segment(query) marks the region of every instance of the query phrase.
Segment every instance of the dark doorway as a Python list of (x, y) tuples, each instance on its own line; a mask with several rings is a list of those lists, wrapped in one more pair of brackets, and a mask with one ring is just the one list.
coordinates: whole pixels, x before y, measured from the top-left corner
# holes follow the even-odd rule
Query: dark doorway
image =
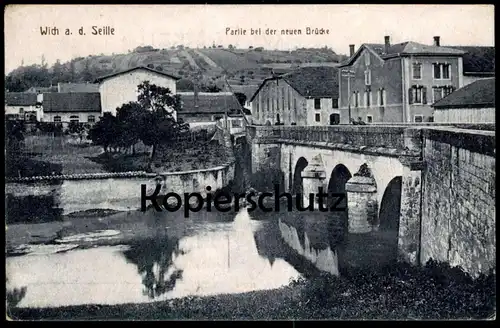
[(295, 166), (294, 174), (293, 179), (293, 186), (292, 190), (293, 196), (297, 195), (298, 193), (302, 194), (303, 192), (303, 183), (301, 174), (303, 170), (307, 167), (308, 163), (308, 162), (305, 158), (301, 157), (297, 162)]
[(278, 124), (282, 123), (280, 121), (280, 116), (278, 113), (276, 116), (276, 120)]
[(386, 238), (386, 241), (390, 244), (391, 248), (394, 253), (397, 251), (399, 227), (401, 200), (402, 179), (399, 175), (391, 180), (385, 190), (381, 202), (379, 214), (380, 226), (380, 230)]
[(336, 125), (340, 124), (340, 115), (336, 113), (330, 115), (330, 125)]

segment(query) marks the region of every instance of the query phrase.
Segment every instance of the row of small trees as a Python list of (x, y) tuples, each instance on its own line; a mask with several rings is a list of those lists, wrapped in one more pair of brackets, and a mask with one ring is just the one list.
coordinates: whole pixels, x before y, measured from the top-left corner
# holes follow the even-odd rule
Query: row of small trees
[(135, 152), (134, 145), (141, 141), (147, 146), (151, 146), (151, 160), (155, 155), (157, 146), (162, 143), (166, 143), (174, 141), (184, 132), (189, 132), (189, 125), (176, 121), (172, 114), (172, 110), (180, 110), (180, 99), (179, 95), (173, 95), (169, 89), (151, 84), (147, 80), (138, 86), (139, 93), (138, 101), (125, 104), (118, 108), (116, 117), (106, 112), (103, 116), (93, 127), (89, 132), (89, 137), (94, 144), (102, 146), (106, 152), (112, 151), (125, 152)]

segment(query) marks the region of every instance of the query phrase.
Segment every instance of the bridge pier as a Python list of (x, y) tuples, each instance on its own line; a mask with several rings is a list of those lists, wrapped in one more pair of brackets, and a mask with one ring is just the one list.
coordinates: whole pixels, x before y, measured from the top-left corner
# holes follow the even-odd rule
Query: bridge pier
[(348, 233), (367, 233), (378, 229), (378, 213), (377, 192), (377, 188), (375, 180), (371, 174), (364, 172), (367, 167), (362, 167), (359, 172), (354, 175), (346, 184), (346, 190), (348, 202)]
[[(327, 192), (325, 188), (326, 173), (324, 167), (321, 157), (321, 155), (316, 155), (318, 156), (313, 157), (311, 162), (304, 170), (301, 174), (303, 181), (303, 196), (302, 194), (303, 203), (302, 204), (304, 208), (308, 207), (310, 203), (310, 193), (315, 195), (313, 202), (314, 210), (319, 210), (319, 204), (317, 195), (319, 192), (319, 188), (322, 188), (324, 193)], [(323, 202), (323, 207), (326, 208), (326, 198)]]

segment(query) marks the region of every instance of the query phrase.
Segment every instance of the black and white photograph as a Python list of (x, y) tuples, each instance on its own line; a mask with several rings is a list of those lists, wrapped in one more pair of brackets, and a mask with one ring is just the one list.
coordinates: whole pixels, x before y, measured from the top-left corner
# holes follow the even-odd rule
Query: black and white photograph
[(291, 325), (304, 320), (358, 321), (363, 320), (496, 320), (495, 119), (495, 78), (494, 5), (305, 5), (264, 4), (234, 5), (84, 5), (4, 5), (5, 193), (5, 235), (6, 321), (183, 321), (187, 320), (262, 321), (288, 321)]

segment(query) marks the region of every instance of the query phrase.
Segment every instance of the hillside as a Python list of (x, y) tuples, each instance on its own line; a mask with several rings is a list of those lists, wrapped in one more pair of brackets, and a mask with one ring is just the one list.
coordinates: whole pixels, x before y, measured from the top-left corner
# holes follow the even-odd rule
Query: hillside
[[(188, 80), (199, 78), (201, 83), (205, 85), (214, 84), (220, 87), (224, 86), (223, 80), (224, 74), (231, 85), (257, 85), (266, 77), (270, 75), (272, 69), (279, 72), (291, 70), (298, 67), (315, 64), (335, 65), (346, 57), (342, 55), (338, 55), (330, 49), (300, 49), (289, 51), (268, 50), (261, 48), (250, 49), (216, 48), (191, 49), (181, 47), (166, 49), (155, 49), (149, 46), (139, 47), (125, 54), (102, 55), (92, 55), (76, 58), (69, 62), (61, 64), (59, 62), (48, 68), (37, 65), (26, 67), (20, 67), (9, 74), (6, 78), (6, 86), (11, 91), (23, 91), (32, 86), (46, 86), (60, 82), (74, 82), (91, 81), (100, 76), (128, 69), (140, 65), (147, 66), (173, 74)], [(190, 83), (181, 83), (182, 86)]]

